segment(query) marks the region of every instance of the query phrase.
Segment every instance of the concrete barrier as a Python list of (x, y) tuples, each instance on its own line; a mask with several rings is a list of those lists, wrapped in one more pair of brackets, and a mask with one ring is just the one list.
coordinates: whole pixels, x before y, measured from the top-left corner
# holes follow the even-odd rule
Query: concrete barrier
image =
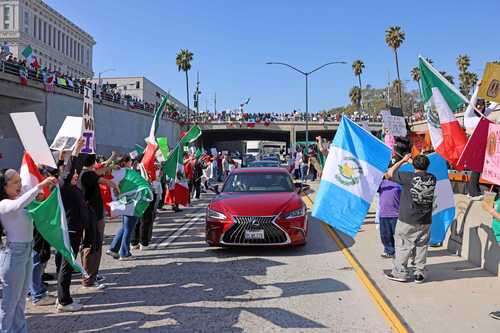
[(472, 201), (464, 195), (456, 194), (455, 199), (457, 212), (455, 221), (451, 227), (448, 239), (445, 245), (449, 251), (464, 258), (473, 264), (486, 270), (500, 277), (500, 247), (496, 242), (492, 227), (492, 217), (481, 208), (482, 201)]

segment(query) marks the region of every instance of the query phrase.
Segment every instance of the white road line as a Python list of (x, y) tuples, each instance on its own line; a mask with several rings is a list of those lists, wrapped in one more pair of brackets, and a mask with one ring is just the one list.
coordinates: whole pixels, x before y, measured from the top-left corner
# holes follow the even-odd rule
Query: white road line
[(194, 224), (197, 222), (201, 221), (203, 216), (197, 216), (192, 218), (189, 222), (187, 222), (174, 232), (173, 234), (168, 237), (166, 241), (159, 244), (154, 244), (153, 249), (157, 249), (161, 247), (166, 247), (170, 245), (172, 243), (186, 231)]

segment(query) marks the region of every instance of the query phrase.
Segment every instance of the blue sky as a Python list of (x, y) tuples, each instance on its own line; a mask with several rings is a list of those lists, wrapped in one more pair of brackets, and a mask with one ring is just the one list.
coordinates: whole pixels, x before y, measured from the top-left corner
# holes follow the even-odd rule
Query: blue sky
[(402, 80), (410, 80), (410, 69), (416, 65), (419, 54), (432, 58), (436, 67), (457, 76), (455, 61), (458, 54), (467, 53), (472, 59), (471, 69), (481, 75), (486, 61), (499, 59), (500, 34), (491, 31), (495, 28), (494, 17), (487, 14), (500, 12), (500, 0), (471, 1), (429, 0), (410, 1), (274, 0), (230, 1), (174, 0), (90, 0), (84, 1), (46, 0), (46, 2), (92, 35), (97, 41), (94, 51), (94, 72), (113, 67), (118, 70), (108, 74), (114, 76), (146, 76), (182, 101), (186, 99), (184, 74), (177, 71), (175, 55), (183, 47), (195, 53), (189, 80), (193, 89), (197, 70), (199, 71), (202, 91), (200, 107), (213, 107), (213, 96), (216, 91), (218, 110), (235, 107), (249, 95), (252, 99), (247, 108), (248, 112), (287, 112), (295, 109), (305, 110), (304, 78), (284, 67), (265, 65), (266, 61), (280, 61), (289, 63), (306, 71), (329, 61), (344, 60), (349, 65), (334, 65), (312, 75), (310, 82), (310, 112), (348, 103), (348, 90), (357, 83), (352, 73), (351, 64), (354, 59), (362, 59), (366, 66), (362, 83), (382, 87), (395, 78), (395, 66), (392, 52), (384, 42), (384, 31), (390, 25), (400, 25), (406, 34), (406, 40), (399, 51)]

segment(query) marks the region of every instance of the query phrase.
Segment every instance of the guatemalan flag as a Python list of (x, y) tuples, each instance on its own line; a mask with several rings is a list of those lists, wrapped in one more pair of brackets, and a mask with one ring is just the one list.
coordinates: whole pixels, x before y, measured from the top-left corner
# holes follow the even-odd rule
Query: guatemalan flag
[(330, 147), (329, 152), (324, 168), (319, 189), (313, 208), (312, 215), (353, 238), (359, 230), (364, 220), (374, 196), (388, 167), (392, 153), (390, 148), (364, 129), (347, 118), (343, 116), (340, 126)]
[[(447, 232), (455, 217), (455, 206), (454, 195), (450, 180), (449, 180), (447, 163), (445, 159), (435, 152), (427, 156), (431, 162), (427, 171), (435, 176), (437, 181), (436, 185), (431, 228), (430, 240), (430, 244), (442, 243), (444, 240)], [(399, 171), (414, 172), (413, 166), (409, 164), (404, 164)]]

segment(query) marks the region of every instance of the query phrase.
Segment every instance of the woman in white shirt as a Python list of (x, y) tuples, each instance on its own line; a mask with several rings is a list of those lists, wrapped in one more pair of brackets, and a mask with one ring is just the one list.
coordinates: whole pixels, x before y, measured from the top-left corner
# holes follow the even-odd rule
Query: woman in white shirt
[(7, 239), (5, 247), (0, 251), (0, 280), (3, 290), (3, 296), (0, 308), (0, 332), (27, 332), (27, 325), (24, 313), (28, 287), (31, 280), (32, 266), (32, 257), (33, 223), (24, 208), (33, 201), (42, 188), (49, 185), (57, 185), (57, 180), (53, 177), (49, 177), (36, 186), (21, 194), (21, 179), (17, 171), (9, 169), (4, 172), (0, 172), (0, 220), (4, 229)]

